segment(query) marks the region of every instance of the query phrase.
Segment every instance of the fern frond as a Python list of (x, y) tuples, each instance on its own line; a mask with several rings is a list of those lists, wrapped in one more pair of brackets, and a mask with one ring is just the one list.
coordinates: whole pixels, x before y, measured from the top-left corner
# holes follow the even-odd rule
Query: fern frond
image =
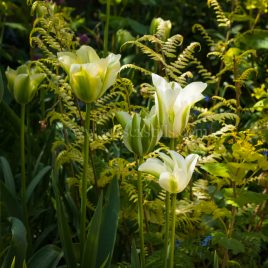
[(192, 29), (195, 34), (197, 32), (201, 34), (202, 38), (206, 41), (208, 46), (210, 47), (215, 45), (215, 42), (214, 41), (209, 35), (205, 29), (201, 24), (194, 24), (194, 27), (193, 25)]
[(182, 45), (183, 40), (183, 36), (182, 36), (178, 34), (168, 38), (168, 39), (164, 44), (162, 48), (162, 50), (165, 56), (169, 58), (176, 58), (177, 52), (177, 48)]
[(128, 68), (137, 70), (138, 71), (139, 71), (145, 75), (151, 75), (151, 72), (143, 68), (133, 64), (126, 64), (122, 66), (120, 70), (120, 72), (125, 69), (129, 69)]
[(221, 123), (225, 123), (226, 120), (235, 120), (236, 124), (236, 126), (238, 125), (240, 121), (240, 117), (236, 114), (234, 113), (230, 113), (224, 112), (226, 113), (214, 114), (209, 114), (204, 117), (201, 118), (197, 120), (190, 124), (190, 126), (195, 126), (200, 123), (209, 122), (217, 121)]
[(211, 6), (214, 10), (219, 27), (230, 27), (231, 23), (230, 21), (225, 15), (220, 5), (217, 0), (208, 0), (208, 6)]

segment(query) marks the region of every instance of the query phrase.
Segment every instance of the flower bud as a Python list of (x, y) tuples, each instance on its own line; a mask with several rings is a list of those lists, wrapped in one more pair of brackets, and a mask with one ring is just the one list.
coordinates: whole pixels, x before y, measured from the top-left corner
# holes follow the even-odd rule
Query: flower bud
[(170, 36), (170, 32), (172, 27), (170, 20), (163, 20), (162, 18), (158, 17), (159, 18), (154, 18), (151, 23), (150, 28), (150, 34), (157, 34), (161, 35), (162, 39), (162, 41), (166, 41)]
[(117, 118), (124, 130), (123, 139), (125, 145), (128, 149), (139, 157), (141, 157), (147, 154), (152, 151), (159, 140), (161, 138), (162, 132), (159, 128), (158, 121), (156, 114), (154, 114), (154, 110), (152, 109), (149, 115), (141, 113), (141, 115), (136, 113), (132, 117), (127, 113), (122, 111), (115, 114)]
[(83, 46), (74, 53), (70, 52), (64, 52), (58, 53), (58, 58), (63, 68), (69, 76), (71, 86), (73, 91), (77, 98), (81, 100), (86, 103), (90, 103), (96, 100), (102, 96), (108, 88), (114, 84), (116, 80), (117, 75), (120, 69), (120, 55), (111, 54), (105, 58), (100, 59), (95, 51), (92, 47), (87, 46)]
[(20, 104), (26, 104), (30, 102), (33, 98), (40, 84), (46, 76), (44, 73), (36, 73), (36, 70), (31, 68), (27, 65), (22, 65), (15, 70), (14, 70), (8, 67), (5, 73), (7, 78), (8, 83), (8, 87), (11, 92), (14, 96), (15, 100)]

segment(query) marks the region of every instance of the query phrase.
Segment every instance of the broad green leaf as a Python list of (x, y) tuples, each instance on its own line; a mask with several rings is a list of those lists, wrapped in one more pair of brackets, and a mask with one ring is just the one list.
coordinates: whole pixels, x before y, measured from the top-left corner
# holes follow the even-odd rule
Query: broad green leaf
[(236, 198), (234, 197), (232, 188), (225, 188), (224, 191), (225, 198), (229, 201), (233, 202), (241, 207), (242, 207), (247, 204), (252, 204), (252, 203), (257, 205), (260, 204), (266, 200), (268, 200), (268, 194), (258, 193), (248, 190), (240, 189), (236, 189)]
[(229, 238), (224, 234), (219, 232), (214, 234), (213, 233), (213, 238), (212, 240), (214, 245), (217, 244), (225, 248), (226, 249), (230, 250), (236, 255), (240, 253), (244, 253), (245, 252), (245, 248), (243, 244), (238, 240), (234, 238)]
[(51, 168), (50, 166), (45, 166), (47, 167), (42, 168), (39, 172), (32, 180), (28, 186), (26, 192), (26, 202), (28, 202), (30, 200), (31, 196), (34, 191), (36, 187), (44, 177), (46, 174)]
[(1, 203), (5, 206), (8, 213), (8, 216), (17, 217), (17, 218), (22, 219), (22, 208), (21, 203), (19, 203), (18, 199), (15, 198), (11, 193), (4, 183), (1, 180), (0, 183), (0, 199)]
[(4, 85), (2, 75), (1, 68), (0, 70), (0, 103), (1, 103), (3, 98), (4, 92)]
[(2, 167), (2, 171), (4, 176), (5, 184), (7, 188), (14, 198), (16, 197), (16, 191), (14, 179), (10, 166), (8, 162), (4, 157), (0, 157), (0, 162)]
[(56, 204), (56, 208), (58, 225), (59, 233), (63, 249), (65, 259), (69, 268), (75, 268), (77, 267), (76, 262), (74, 251), (71, 234), (70, 228), (67, 221), (64, 205), (61, 199), (58, 187), (56, 181), (57, 176), (56, 172), (54, 172), (53, 177), (53, 187), (55, 194)]
[(113, 254), (114, 245), (115, 243), (117, 230), (120, 204), (119, 186), (116, 178), (114, 178), (110, 184), (105, 194), (104, 204), (103, 208), (102, 217), (101, 227), (99, 241), (98, 255), (97, 262), (97, 267), (100, 267), (102, 263), (107, 259), (105, 266), (106, 267), (111, 267), (111, 261)]
[(140, 265), (139, 256), (138, 256), (136, 247), (135, 240), (133, 240), (131, 248), (131, 268), (140, 268)]
[(63, 253), (61, 249), (56, 246), (52, 245), (46, 245), (37, 251), (30, 259), (28, 264), (28, 268), (56, 268), (63, 255)]
[[(9, 267), (20, 268), (25, 267), (24, 262), (26, 258), (27, 244), (26, 229), (22, 221), (17, 218), (13, 217), (11, 217), (7, 220), (9, 220), (11, 224), (11, 240), (10, 247), (7, 253), (5, 258), (4, 263), (1, 267)], [(9, 265), (7, 264), (11, 262)]]
[(239, 35), (235, 38), (235, 42), (236, 46), (238, 46), (244, 49), (268, 49), (268, 31), (266, 30), (256, 29), (253, 31), (249, 31), (242, 33), (244, 34)]
[(201, 168), (208, 172), (209, 173), (214, 176), (228, 178), (230, 178), (229, 170), (226, 164), (222, 163), (212, 162), (214, 163), (208, 163), (201, 165)]
[(11, 28), (21, 31), (27, 32), (27, 30), (24, 26), (23, 24), (12, 22), (5, 22), (4, 25)]
[(93, 268), (97, 268), (97, 261), (99, 242), (100, 233), (101, 225), (102, 213), (103, 193), (101, 193), (96, 209), (88, 227), (88, 231), (81, 263), (81, 268), (86, 268), (90, 267)]

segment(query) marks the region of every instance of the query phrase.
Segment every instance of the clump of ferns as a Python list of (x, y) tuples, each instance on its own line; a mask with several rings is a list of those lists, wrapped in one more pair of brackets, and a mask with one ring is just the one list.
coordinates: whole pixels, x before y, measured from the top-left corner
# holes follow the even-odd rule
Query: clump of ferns
[[(186, 48), (182, 49), (183, 40), (183, 36), (178, 34), (172, 36), (165, 41), (163, 34), (164, 30), (159, 27), (155, 35), (145, 35), (135, 40), (126, 42), (121, 48), (122, 49), (127, 46), (136, 46), (140, 51), (151, 59), (155, 64), (151, 66), (151, 70), (165, 76), (169, 80), (175, 81), (179, 83), (183, 86), (187, 85), (187, 80), (192, 77), (192, 70), (204, 81), (211, 83), (215, 82), (215, 78), (202, 64), (195, 55), (196, 51), (201, 50), (200, 44), (196, 42), (189, 44)], [(146, 75), (150, 75), (151, 71), (149, 71), (146, 68), (132, 64), (126, 64), (123, 69), (129, 68), (137, 70)], [(162, 27), (166, 27), (164, 23)]]

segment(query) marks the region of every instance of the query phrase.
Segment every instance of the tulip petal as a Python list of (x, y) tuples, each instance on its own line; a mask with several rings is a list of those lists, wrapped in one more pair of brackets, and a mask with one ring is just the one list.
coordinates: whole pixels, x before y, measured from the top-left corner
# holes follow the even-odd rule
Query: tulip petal
[(59, 62), (60, 62), (62, 67), (65, 71), (68, 75), (69, 74), (71, 65), (74, 64), (79, 64), (81, 63), (78, 58), (76, 54), (71, 52), (58, 52), (57, 54)]
[(117, 113), (116, 111), (116, 115), (115, 113), (117, 119), (121, 125), (124, 130), (126, 126), (130, 121), (131, 123), (132, 118), (127, 112), (123, 111), (118, 111)]
[[(174, 163), (176, 163), (177, 167), (181, 169), (186, 172), (187, 172), (187, 168), (186, 163), (184, 157), (175, 151), (173, 150), (169, 150), (169, 154), (170, 154), (172, 159)], [(175, 164), (173, 165), (175, 166)]]
[(166, 172), (166, 168), (162, 161), (157, 158), (148, 158), (144, 163), (140, 165), (138, 169), (139, 171), (147, 173), (152, 175), (158, 178), (159, 178), (161, 173)]
[(100, 59), (96, 52), (93, 48), (89, 46), (84, 45), (80, 47), (76, 52), (77, 55), (80, 63), (90, 63), (98, 61)]
[(191, 176), (188, 176), (187, 171), (185, 171), (177, 166), (177, 163), (174, 168), (173, 175), (177, 180), (177, 184), (178, 186), (177, 190), (178, 193), (183, 191), (187, 186), (188, 185), (191, 178)]
[(159, 184), (162, 188), (170, 193), (178, 193), (179, 191), (179, 187), (178, 182), (174, 175), (172, 173), (168, 172), (162, 172), (159, 179)]
[(195, 154), (192, 154), (188, 155), (185, 159), (185, 160), (187, 168), (187, 173), (190, 178), (191, 178), (195, 168), (197, 162), (199, 157), (199, 155)]
[(163, 160), (166, 167), (168, 171), (172, 172), (172, 171), (174, 167), (174, 162), (172, 161), (172, 157), (171, 159), (168, 155), (161, 152), (159, 152), (159, 157)]

